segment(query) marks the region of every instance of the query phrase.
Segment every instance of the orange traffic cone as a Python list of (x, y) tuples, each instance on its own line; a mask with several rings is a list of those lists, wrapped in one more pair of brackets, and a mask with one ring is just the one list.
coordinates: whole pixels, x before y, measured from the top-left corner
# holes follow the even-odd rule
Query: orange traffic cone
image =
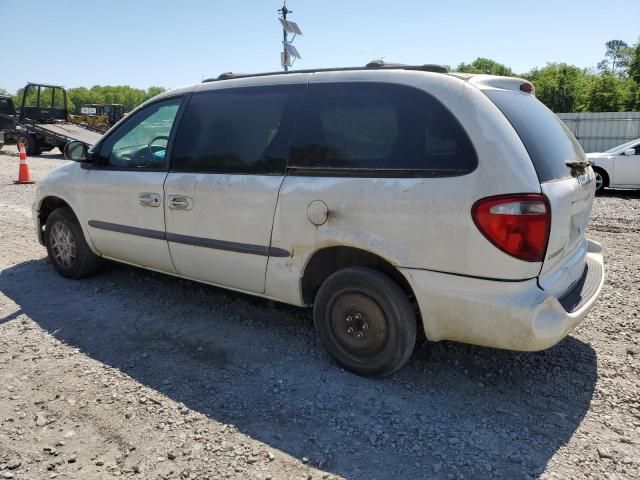
[(36, 183), (32, 180), (27, 160), (27, 157), (24, 144), (20, 143), (19, 146), (19, 160), (20, 158), (18, 180), (13, 183), (20, 184), (31, 184)]

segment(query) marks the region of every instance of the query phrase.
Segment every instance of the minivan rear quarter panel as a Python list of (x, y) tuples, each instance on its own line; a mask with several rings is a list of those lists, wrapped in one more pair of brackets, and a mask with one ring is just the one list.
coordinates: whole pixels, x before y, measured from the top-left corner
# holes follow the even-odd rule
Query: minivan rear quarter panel
[[(532, 278), (538, 275), (541, 265), (516, 259), (498, 250), (478, 231), (471, 218), (472, 205), (480, 198), (507, 193), (540, 193), (540, 185), (526, 150), (514, 130), (494, 104), (479, 91), (458, 78), (432, 73), (400, 71), (386, 72), (367, 72), (366, 81), (401, 84), (424, 90), (439, 100), (458, 120), (471, 139), (479, 160), (477, 168), (467, 175), (447, 177), (418, 177), (390, 178), (373, 173), (369, 176), (294, 174), (286, 176), (281, 189), (274, 219), (272, 246), (288, 250), (292, 255), (287, 258), (270, 258), (267, 275), (266, 295), (284, 299), (301, 305), (299, 282), (308, 261), (319, 250), (334, 246), (350, 246), (371, 252), (397, 266), (502, 280), (519, 280)], [(312, 75), (310, 82), (363, 82), (363, 77), (357, 72), (324, 72)], [(322, 200), (328, 207), (328, 220), (318, 227), (308, 220), (307, 206), (315, 200)]]

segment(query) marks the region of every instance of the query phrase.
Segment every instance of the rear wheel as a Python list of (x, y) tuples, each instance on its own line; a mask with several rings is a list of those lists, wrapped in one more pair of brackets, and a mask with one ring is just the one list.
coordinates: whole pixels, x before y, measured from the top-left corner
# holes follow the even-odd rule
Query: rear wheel
[(320, 339), (328, 353), (344, 368), (359, 375), (380, 377), (388, 375), (401, 368), (408, 360), (414, 348), (416, 339), (416, 317), (409, 299), (399, 286), (388, 277), (373, 269), (358, 267), (350, 267), (339, 271), (330, 276), (322, 285), (317, 295), (314, 306), (314, 323)]
[(596, 187), (596, 193), (600, 193), (609, 186), (609, 178), (606, 172), (602, 169), (596, 168), (595, 170), (594, 168)]
[(17, 142), (17, 146), (19, 150), (20, 143), (24, 144), (26, 153), (28, 155), (36, 155), (39, 153), (38, 144), (37, 140), (34, 135), (26, 133), (18, 135)]
[(47, 219), (45, 230), (45, 242), (49, 259), (57, 271), (64, 277), (78, 279), (95, 274), (100, 268), (103, 260), (91, 251), (85, 240), (82, 230), (73, 212), (68, 208), (60, 208), (53, 211)]

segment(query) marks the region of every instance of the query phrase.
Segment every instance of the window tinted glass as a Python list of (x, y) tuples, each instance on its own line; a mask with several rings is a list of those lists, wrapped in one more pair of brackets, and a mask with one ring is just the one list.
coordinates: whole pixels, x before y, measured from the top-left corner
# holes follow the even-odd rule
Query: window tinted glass
[(609, 154), (618, 154), (619, 152), (623, 152), (629, 148), (634, 148), (635, 143), (636, 145), (637, 140), (633, 140), (623, 144), (615, 146), (610, 149), (605, 151), (604, 153)]
[(182, 98), (175, 98), (155, 103), (136, 113), (111, 135), (105, 141), (100, 148), (100, 165), (118, 168), (135, 168), (164, 169), (165, 156), (171, 130)]
[(202, 92), (193, 95), (182, 117), (172, 154), (171, 171), (211, 173), (238, 173), (271, 174), (284, 172), (293, 119), (300, 98), (304, 90), (304, 85), (287, 86), (249, 87)]
[(0, 98), (0, 113), (11, 114), (15, 113), (14, 112), (12, 106), (9, 99), (4, 98)]
[(305, 169), (334, 169), (361, 170), (412, 171), (428, 175), (460, 175), (472, 171), (477, 166), (477, 158), (470, 140), (453, 115), (437, 100), (423, 91), (410, 87), (390, 84), (364, 83), (322, 84), (310, 84), (297, 121), (290, 157), (290, 166)]
[(571, 177), (571, 168), (566, 165), (566, 161), (586, 159), (584, 153), (577, 141), (562, 121), (552, 112), (532, 95), (506, 91), (490, 90), (485, 93), (497, 106), (508, 119), (520, 137), (527, 150), (541, 183), (554, 180)]

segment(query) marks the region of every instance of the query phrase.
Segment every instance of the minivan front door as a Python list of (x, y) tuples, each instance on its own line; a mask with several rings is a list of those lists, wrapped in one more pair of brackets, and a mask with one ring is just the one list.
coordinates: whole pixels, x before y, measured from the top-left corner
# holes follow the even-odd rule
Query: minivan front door
[(89, 236), (96, 249), (105, 257), (169, 273), (175, 273), (165, 236), (165, 229), (163, 205), (163, 187), (168, 167), (165, 156), (174, 121), (182, 99), (173, 98), (150, 104), (134, 114), (99, 144), (94, 153), (94, 163), (85, 168), (82, 184), (82, 195)]
[(272, 223), (280, 186), (283, 180), (293, 121), (305, 86), (305, 76), (299, 75), (296, 84), (232, 88), (219, 88), (220, 84), (207, 86), (207, 90), (193, 94), (182, 117), (172, 153), (170, 172), (165, 183), (165, 210), (167, 237), (173, 262), (179, 275), (210, 283), (257, 293), (264, 293), (267, 262), (270, 255), (289, 256), (287, 251), (270, 248)]

